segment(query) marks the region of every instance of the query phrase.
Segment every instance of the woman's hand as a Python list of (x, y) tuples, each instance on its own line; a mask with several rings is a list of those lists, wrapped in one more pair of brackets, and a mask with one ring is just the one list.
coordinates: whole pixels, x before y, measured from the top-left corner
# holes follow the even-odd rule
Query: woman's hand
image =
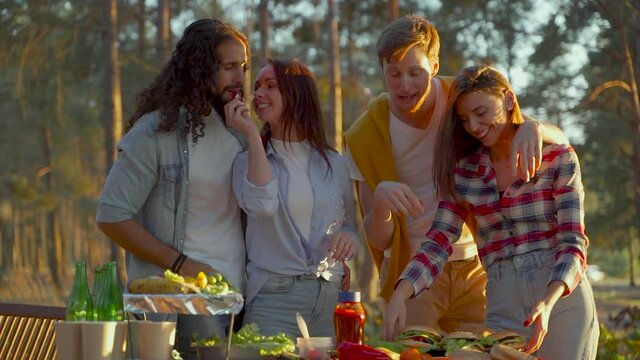
[(258, 133), (256, 125), (251, 119), (249, 115), (249, 110), (241, 100), (239, 94), (236, 94), (236, 96), (224, 106), (226, 124), (231, 127), (239, 131), (248, 139), (253, 132)]
[(548, 331), (548, 326), (550, 315), (554, 306), (565, 290), (565, 286), (563, 282), (559, 281), (554, 281), (547, 287), (547, 291), (544, 298), (533, 308), (523, 325), (527, 327), (533, 323), (535, 325), (533, 334), (526, 350), (527, 353), (533, 353), (540, 348)]
[(406, 320), (406, 301), (413, 293), (413, 286), (406, 280), (401, 280), (393, 294), (383, 313), (383, 325), (381, 335), (381, 339), (387, 341), (394, 341), (398, 333), (405, 328)]
[(415, 218), (419, 217), (424, 212), (424, 208), (420, 200), (410, 188), (406, 184), (390, 181), (383, 181), (377, 185), (374, 194), (374, 206), (388, 210), (397, 214), (401, 213), (405, 215), (410, 215)]
[(513, 176), (517, 176), (527, 183), (541, 165), (542, 157), (543, 137), (540, 130), (540, 125), (537, 121), (531, 120), (520, 125), (513, 139), (509, 163), (511, 170)]
[(332, 235), (329, 248), (329, 253), (332, 254), (333, 259), (337, 261), (346, 261), (351, 259), (354, 255), (357, 249), (358, 242), (354, 234), (349, 232), (338, 231), (338, 232)]

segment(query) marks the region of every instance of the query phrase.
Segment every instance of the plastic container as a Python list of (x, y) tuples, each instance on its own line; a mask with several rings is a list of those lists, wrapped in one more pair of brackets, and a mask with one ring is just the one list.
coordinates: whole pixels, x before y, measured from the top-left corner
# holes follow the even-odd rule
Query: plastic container
[(297, 341), (298, 355), (302, 358), (308, 360), (331, 360), (330, 350), (333, 350), (334, 346), (332, 337), (313, 337), (306, 339), (298, 336)]
[(334, 312), (334, 323), (336, 339), (337, 346), (346, 341), (358, 344), (363, 344), (363, 333), (366, 316), (364, 309), (360, 301), (360, 292), (339, 292), (339, 302), (336, 306)]

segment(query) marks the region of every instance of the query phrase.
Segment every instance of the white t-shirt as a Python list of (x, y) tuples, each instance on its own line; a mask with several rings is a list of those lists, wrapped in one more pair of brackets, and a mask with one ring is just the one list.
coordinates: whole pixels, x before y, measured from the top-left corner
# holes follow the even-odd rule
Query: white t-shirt
[(242, 147), (234, 135), (228, 131), (216, 113), (212, 110), (212, 115), (204, 119), (206, 126), (204, 130), (205, 136), (199, 138), (197, 143), (193, 143), (191, 135), (187, 135), (189, 148), (188, 193), (186, 232), (183, 252), (189, 257), (208, 264), (225, 276), (231, 284), (244, 291), (245, 285), (245, 247), (240, 216), (240, 210), (232, 190), (232, 165), (236, 155), (242, 151)]
[[(430, 229), (440, 200), (436, 195), (433, 179), (433, 163), (436, 139), (439, 127), (445, 116), (447, 96), (439, 79), (435, 78), (432, 83), (435, 92), (437, 96), (433, 114), (431, 120), (425, 129), (416, 128), (404, 123), (390, 111), (390, 133), (393, 155), (399, 182), (408, 185), (411, 189), (422, 202), (425, 211), (419, 218), (414, 218), (409, 215), (405, 217), (410, 241), (412, 255), (417, 252), (425, 238), (426, 232)], [(466, 259), (477, 254), (477, 249), (470, 233), (466, 230), (453, 246), (453, 251), (449, 259), (450, 261)], [(349, 163), (352, 179), (364, 182), (364, 178), (347, 149), (346, 157)], [(390, 248), (385, 251), (385, 257), (390, 257)]]
[(311, 149), (311, 145), (306, 141), (285, 143), (280, 140), (271, 138), (271, 143), (276, 153), (281, 156), (289, 173), (287, 203), (289, 213), (305, 240), (308, 240), (311, 229), (311, 220), (314, 202), (314, 195), (309, 176), (309, 162)]

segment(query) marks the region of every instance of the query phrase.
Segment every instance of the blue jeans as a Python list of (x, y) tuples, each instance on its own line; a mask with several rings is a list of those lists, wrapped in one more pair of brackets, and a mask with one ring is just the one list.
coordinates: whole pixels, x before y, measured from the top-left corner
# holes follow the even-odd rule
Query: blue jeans
[[(523, 323), (533, 307), (544, 297), (555, 263), (555, 249), (535, 251), (495, 262), (487, 270), (487, 325), (492, 331), (511, 330), (524, 335), (528, 341), (535, 326), (524, 327)], [(588, 279), (585, 275), (579, 284), (570, 295), (559, 299), (552, 310), (549, 321), (548, 331), (536, 356), (545, 359), (581, 360), (596, 359), (599, 329), (593, 293)]]
[(303, 276), (281, 276), (269, 278), (255, 298), (246, 306), (243, 324), (254, 322), (258, 324), (261, 333), (265, 335), (273, 335), (279, 332), (283, 332), (293, 339), (301, 336), (296, 320), (296, 311), (300, 313), (305, 320), (311, 336), (327, 336), (334, 337), (333, 312), (338, 300), (339, 282), (329, 282), (323, 279), (312, 278)]

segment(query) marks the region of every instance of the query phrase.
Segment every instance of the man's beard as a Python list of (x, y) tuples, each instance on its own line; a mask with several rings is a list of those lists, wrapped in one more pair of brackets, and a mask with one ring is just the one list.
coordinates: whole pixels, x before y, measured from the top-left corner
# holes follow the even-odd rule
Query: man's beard
[(211, 99), (211, 104), (213, 108), (213, 110), (217, 112), (217, 113), (226, 125), (225, 113), (224, 110), (224, 107), (227, 102), (222, 98), (222, 94), (214, 93), (213, 92)]
[[(210, 102), (213, 108), (218, 114), (226, 125), (226, 121), (224, 107), (227, 103), (233, 99), (225, 100), (222, 95), (225, 93), (226, 89), (221, 93), (212, 93)], [(242, 90), (238, 89), (237, 92), (239, 91), (241, 102), (243, 98)]]

